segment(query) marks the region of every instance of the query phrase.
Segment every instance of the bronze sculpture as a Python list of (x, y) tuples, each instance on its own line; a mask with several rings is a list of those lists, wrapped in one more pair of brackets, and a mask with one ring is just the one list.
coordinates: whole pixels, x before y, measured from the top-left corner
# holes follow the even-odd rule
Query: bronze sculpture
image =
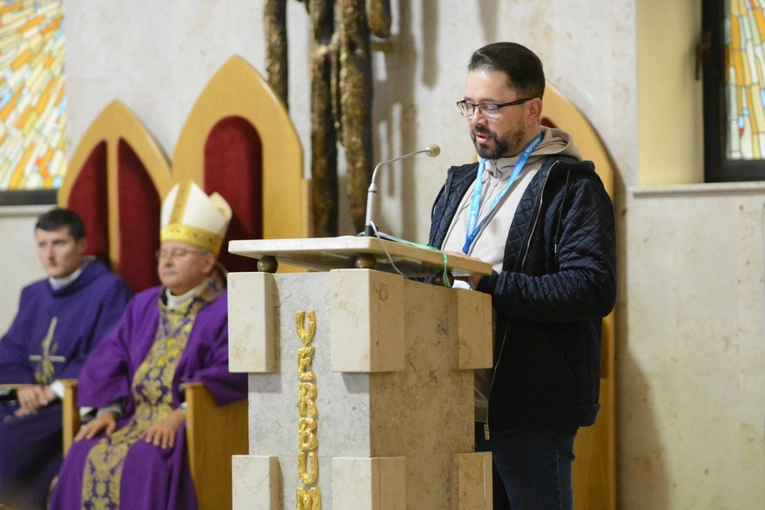
[[(311, 19), (311, 153), (313, 232), (314, 236), (334, 236), (338, 234), (338, 206), (337, 141), (345, 147), (348, 176), (348, 191), (352, 221), (357, 232), (363, 229), (367, 188), (372, 168), (372, 86), (370, 33), (383, 39), (390, 36), (390, 0), (298, 0), (305, 3)], [(266, 66), (269, 81), (287, 105), (287, 80), (288, 74), (286, 24), (286, 0), (266, 0), (264, 6), (267, 44)]]

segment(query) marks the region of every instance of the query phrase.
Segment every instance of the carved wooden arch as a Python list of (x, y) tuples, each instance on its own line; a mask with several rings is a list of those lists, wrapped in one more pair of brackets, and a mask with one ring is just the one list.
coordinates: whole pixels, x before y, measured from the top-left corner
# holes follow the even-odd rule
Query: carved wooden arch
[(153, 252), (158, 245), (158, 225), (150, 219), (158, 213), (161, 200), (172, 185), (170, 166), (162, 150), (141, 121), (122, 102), (115, 100), (105, 107), (91, 124), (75, 149), (66, 174), (58, 193), (58, 204), (63, 207), (70, 207), (82, 216), (88, 231), (89, 252), (108, 259), (114, 271), (122, 274), (134, 289), (142, 289), (157, 283)]
[[(208, 194), (217, 191), (231, 204), (234, 215), (227, 238), (275, 238), (308, 237), (308, 183), (303, 177), (303, 152), (297, 133), (282, 102), (256, 70), (240, 57), (234, 56), (211, 78), (188, 116), (177, 143), (172, 168), (158, 145), (139, 119), (119, 101), (114, 101), (94, 120), (75, 151), (66, 177), (59, 192), (59, 204), (74, 209), (84, 217), (94, 253), (108, 257), (113, 266), (138, 292), (157, 283), (154, 253), (159, 244), (159, 210), (162, 199), (176, 181), (192, 177)], [(220, 259), (229, 270), (254, 270), (252, 259), (230, 255), (225, 242)]]
[[(593, 427), (583, 428), (578, 433), (575, 448), (576, 461), (573, 468), (574, 490), (574, 503), (575, 508), (616, 509), (616, 442), (615, 419), (615, 376), (614, 372), (615, 358), (615, 320), (613, 311), (603, 322), (600, 395), (601, 409), (596, 423)], [(606, 148), (598, 134), (580, 110), (564, 97), (549, 81), (546, 85), (542, 115), (542, 124), (552, 127), (558, 127), (569, 133), (584, 159), (594, 161), (595, 168), (612, 200), (614, 196), (614, 166)]]
[(202, 154), (208, 136), (214, 127), (226, 118), (241, 118), (253, 126), (260, 137), (262, 149), (263, 238), (308, 237), (308, 221), (307, 182), (303, 177), (303, 149), (297, 132), (282, 101), (259, 72), (240, 56), (234, 55), (221, 67), (208, 83), (190, 113), (181, 132), (173, 157), (174, 178), (178, 179), (189, 177), (201, 184), (205, 179), (204, 174), (215, 170), (204, 167), (205, 159)]
[(613, 198), (614, 167), (607, 150), (600, 137), (580, 110), (564, 97), (556, 87), (547, 82), (545, 90), (542, 117), (542, 123), (548, 126), (550, 121), (554, 126), (562, 129), (572, 135), (575, 144), (585, 158), (594, 162), (596, 170), (609, 194)]

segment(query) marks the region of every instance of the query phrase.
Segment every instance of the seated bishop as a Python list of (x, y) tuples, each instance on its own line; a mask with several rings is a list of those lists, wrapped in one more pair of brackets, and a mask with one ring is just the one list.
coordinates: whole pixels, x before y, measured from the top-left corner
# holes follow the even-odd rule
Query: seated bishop
[(62, 413), (60, 401), (64, 393), (62, 379), (77, 379), (90, 352), (117, 324), (132, 293), (126, 282), (93, 257), (84, 257), (87, 247), (85, 228), (81, 219), (74, 212), (64, 209), (54, 209), (40, 216), (34, 226), (38, 255), (48, 277), (24, 288), (21, 294), (18, 313), (8, 331), (0, 340), (0, 398), (0, 506), (29, 509), (44, 509), (50, 485), (62, 462)]
[(175, 186), (164, 200), (161, 210), (161, 248), (157, 253), (159, 277), (162, 285), (137, 294), (128, 306), (118, 326), (99, 346), (87, 362), (80, 376), (79, 405), (98, 408), (97, 417), (81, 428), (62, 466), (51, 504), (51, 509), (189, 509), (197, 509), (196, 494), (186, 459), (184, 383), (201, 381), (221, 406), (247, 397), (247, 374), (231, 374), (228, 369), (227, 299), (225, 273), (216, 259), (231, 217), (231, 208), (218, 193), (208, 197), (193, 181), (187, 180)]

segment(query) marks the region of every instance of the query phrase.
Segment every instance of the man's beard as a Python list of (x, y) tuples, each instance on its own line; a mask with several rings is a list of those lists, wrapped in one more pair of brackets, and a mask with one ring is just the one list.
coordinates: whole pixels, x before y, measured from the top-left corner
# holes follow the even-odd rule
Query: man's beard
[[(504, 137), (499, 137), (497, 133), (484, 126), (477, 125), (471, 131), (471, 137), (477, 152), (481, 158), (495, 160), (504, 157), (509, 157), (518, 155), (523, 149), (521, 145), (525, 135), (525, 130), (522, 125), (517, 127), (516, 131), (506, 133)], [(479, 145), (476, 141), (476, 134), (481, 134), (488, 137), (495, 142), (493, 149), (486, 145)]]

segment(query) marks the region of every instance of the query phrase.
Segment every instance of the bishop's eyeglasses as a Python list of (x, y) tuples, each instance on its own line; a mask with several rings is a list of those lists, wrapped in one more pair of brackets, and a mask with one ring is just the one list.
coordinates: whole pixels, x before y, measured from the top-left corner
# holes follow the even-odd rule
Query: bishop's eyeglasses
[(197, 254), (202, 255), (208, 252), (204, 250), (189, 250), (182, 248), (175, 248), (171, 250), (161, 249), (156, 251), (155, 254), (156, 259), (158, 260), (170, 258), (182, 258), (190, 254)]

